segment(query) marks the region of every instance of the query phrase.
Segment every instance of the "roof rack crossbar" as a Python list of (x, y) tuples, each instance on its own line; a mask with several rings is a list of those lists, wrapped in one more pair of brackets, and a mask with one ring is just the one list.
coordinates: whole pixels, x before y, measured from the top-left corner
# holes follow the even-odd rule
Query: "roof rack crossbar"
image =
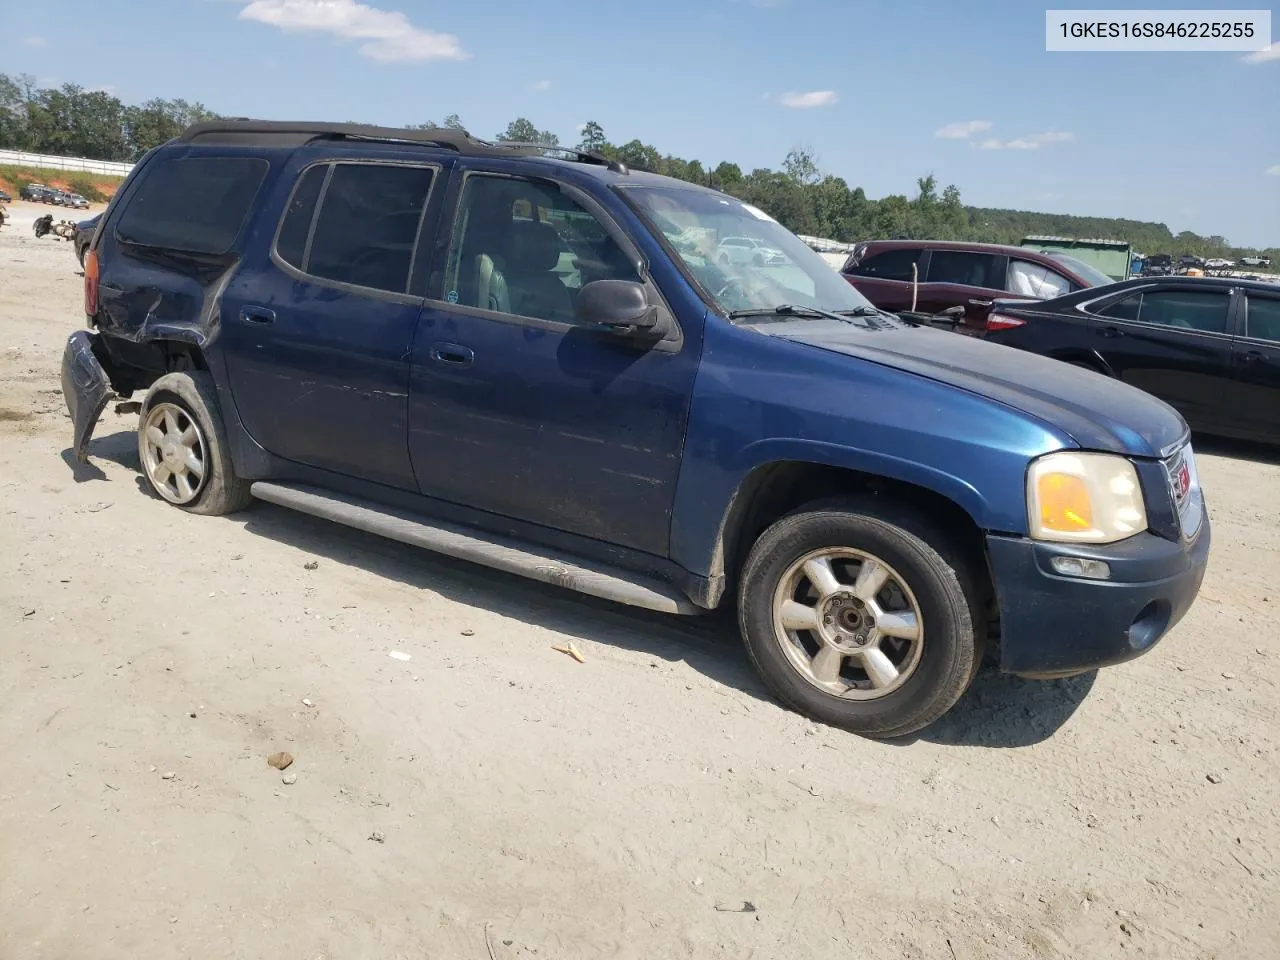
[(577, 148), (531, 141), (505, 141), (497, 141), (496, 146), (522, 150), (536, 150), (547, 152), (565, 153), (573, 156), (580, 162), (602, 165), (613, 172), (624, 174), (629, 172), (628, 168), (620, 161), (610, 159), (597, 152)]

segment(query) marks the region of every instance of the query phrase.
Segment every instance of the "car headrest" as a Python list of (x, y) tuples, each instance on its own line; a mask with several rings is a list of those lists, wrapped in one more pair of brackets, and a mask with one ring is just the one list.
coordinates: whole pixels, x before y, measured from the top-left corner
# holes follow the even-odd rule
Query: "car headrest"
[(507, 269), (525, 272), (540, 272), (552, 270), (558, 263), (563, 247), (559, 234), (551, 224), (534, 221), (517, 220), (512, 222), (505, 249)]

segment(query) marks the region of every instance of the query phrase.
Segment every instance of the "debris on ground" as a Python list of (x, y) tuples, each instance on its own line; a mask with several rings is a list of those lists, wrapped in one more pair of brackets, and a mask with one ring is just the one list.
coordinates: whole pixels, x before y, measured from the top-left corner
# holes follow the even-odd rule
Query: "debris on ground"
[(396, 650), (391, 650), (388, 655), (392, 659), (404, 662), (410, 661), (413, 657), (409, 654)]
[(1219, 784), (1223, 782), (1223, 777), (1220, 773), (1212, 772), (1206, 775), (1206, 780), (1213, 784)]
[(736, 901), (729, 903), (715, 903), (715, 910), (720, 912), (741, 913), (757, 913), (757, 908), (751, 901)]
[(585, 663), (586, 659), (573, 642), (570, 641), (563, 645), (555, 645), (551, 648), (553, 651), (560, 652), (569, 656), (579, 663)]
[(375, 830), (369, 835), (368, 839), (378, 843), (385, 843), (385, 835), (380, 831)]
[(294, 761), (294, 757), (286, 751), (282, 751), (271, 755), (267, 759), (268, 764), (274, 768), (282, 771), (289, 767)]
[(282, 776), (282, 782), (286, 785), (292, 785), (296, 783), (298, 778), (296, 773), (287, 773)]
[(465, 628), (460, 631), (461, 635), (465, 637), (469, 637), (474, 636), (475, 632), (472, 628)]
[(318, 569), (318, 561), (311, 560), (303, 564), (303, 569), (310, 571)]
[(175, 771), (167, 771), (161, 774), (161, 780), (171, 780), (175, 779), (176, 775)]
[(314, 706), (313, 702), (308, 698), (301, 698), (301, 704), (309, 708)]

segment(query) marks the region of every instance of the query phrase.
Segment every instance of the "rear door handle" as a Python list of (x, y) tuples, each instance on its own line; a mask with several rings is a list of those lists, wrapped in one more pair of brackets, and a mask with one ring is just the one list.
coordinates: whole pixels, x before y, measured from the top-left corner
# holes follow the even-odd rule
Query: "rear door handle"
[(1109, 338), (1124, 336), (1124, 332), (1121, 330), (1113, 326), (1106, 326), (1098, 329), (1097, 333), (1101, 336)]
[(983, 307), (991, 306), (993, 302), (992, 300), (970, 299), (969, 304), (974, 306)]
[(267, 308), (252, 306), (243, 306), (240, 312), (240, 318), (242, 321), (260, 324), (269, 324), (275, 322), (275, 315), (274, 311)]
[(1251, 365), (1260, 362), (1264, 360), (1264, 355), (1259, 351), (1251, 350), (1243, 354), (1242, 359), (1243, 363)]
[(469, 366), (474, 359), (474, 352), (469, 348), (458, 344), (441, 342), (432, 345), (429, 356), (434, 362), (455, 366)]

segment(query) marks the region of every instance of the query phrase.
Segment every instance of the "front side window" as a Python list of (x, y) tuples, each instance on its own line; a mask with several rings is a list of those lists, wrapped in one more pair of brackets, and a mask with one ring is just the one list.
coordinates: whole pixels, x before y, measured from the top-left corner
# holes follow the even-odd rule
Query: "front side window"
[(1280, 344), (1280, 299), (1249, 294), (1246, 303), (1246, 335), (1250, 337), (1274, 342)]
[(574, 199), (551, 184), (506, 177), (473, 175), (466, 178), (459, 204), (445, 280), (445, 299), (465, 306), (556, 323), (575, 324), (577, 293), (588, 283), (607, 278), (640, 282), (637, 265), (620, 247), (598, 219)]
[(1138, 322), (1181, 329), (1221, 333), (1226, 331), (1229, 299), (1227, 292), (1181, 290), (1168, 290), (1143, 293)]
[(269, 168), (267, 160), (253, 157), (192, 157), (170, 160), (159, 156), (143, 170), (143, 178), (120, 215), (115, 227), (116, 238), (123, 243), (210, 256), (225, 256), (234, 244)]
[(934, 250), (931, 254), (927, 280), (932, 283), (943, 283), (1002, 290), (1004, 285), (996, 275), (996, 265), (997, 259), (996, 255), (952, 250)]
[[(868, 301), (814, 251), (766, 213), (730, 196), (692, 187), (622, 186), (622, 195), (637, 209), (653, 233), (670, 245), (706, 299), (723, 312), (771, 310), (782, 305), (806, 306), (831, 311), (873, 310)], [(752, 240), (757, 253), (747, 257), (724, 257), (722, 243), (727, 237)]]
[(1046, 266), (1029, 261), (1014, 258), (1009, 261), (1006, 289), (1016, 295), (1039, 299), (1050, 299), (1070, 293), (1071, 284), (1069, 280)]

